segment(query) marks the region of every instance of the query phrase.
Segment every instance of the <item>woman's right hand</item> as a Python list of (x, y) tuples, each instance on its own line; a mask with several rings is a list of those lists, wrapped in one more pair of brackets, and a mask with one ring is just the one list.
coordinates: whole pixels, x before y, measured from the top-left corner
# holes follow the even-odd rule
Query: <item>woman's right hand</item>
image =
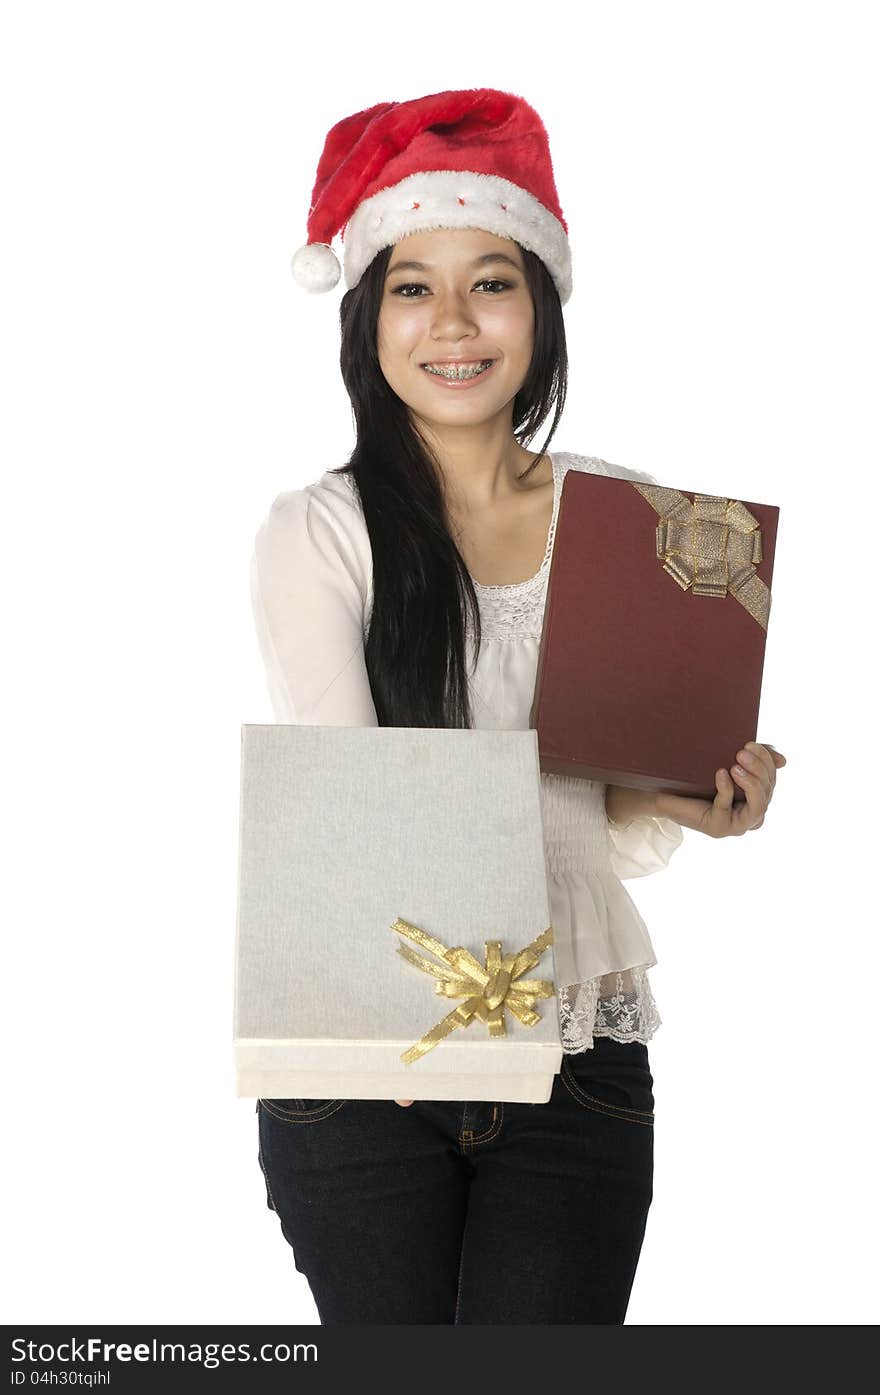
[(415, 1101), (409, 1100), (395, 1100), (394, 1102), (403, 1107), (411, 1105)]

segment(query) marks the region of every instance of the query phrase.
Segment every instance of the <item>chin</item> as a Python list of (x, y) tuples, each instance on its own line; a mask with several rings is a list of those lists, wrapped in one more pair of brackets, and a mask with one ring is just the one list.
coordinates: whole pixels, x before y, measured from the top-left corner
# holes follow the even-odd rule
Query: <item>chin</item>
[[(484, 400), (481, 404), (473, 402), (466, 406), (464, 403), (455, 401), (438, 406), (436, 402), (419, 404), (413, 408), (425, 420), (440, 423), (460, 423), (466, 419), (470, 425), (478, 425), (494, 419), (505, 405), (505, 400), (488, 402)], [(467, 394), (461, 394), (463, 398)]]

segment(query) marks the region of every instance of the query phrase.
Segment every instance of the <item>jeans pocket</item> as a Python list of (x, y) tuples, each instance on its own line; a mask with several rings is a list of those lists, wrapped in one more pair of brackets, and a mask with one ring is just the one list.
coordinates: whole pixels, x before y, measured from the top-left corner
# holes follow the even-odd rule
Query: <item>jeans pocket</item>
[(583, 1052), (564, 1054), (560, 1072), (561, 1082), (571, 1097), (582, 1107), (627, 1122), (653, 1126), (655, 1105), (653, 1083), (646, 1045), (636, 1042), (620, 1043), (611, 1038), (595, 1037), (593, 1047)]
[(348, 1102), (343, 1099), (263, 1099), (258, 1102), (273, 1118), (289, 1124), (316, 1123), (333, 1115)]

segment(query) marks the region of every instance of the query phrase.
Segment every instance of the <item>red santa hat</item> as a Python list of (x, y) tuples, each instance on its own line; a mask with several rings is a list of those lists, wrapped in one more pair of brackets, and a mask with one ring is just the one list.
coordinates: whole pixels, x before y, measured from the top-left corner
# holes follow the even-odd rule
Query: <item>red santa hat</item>
[(290, 266), (298, 285), (311, 292), (329, 291), (338, 283), (342, 268), (330, 244), (335, 234), (341, 235), (346, 287), (354, 288), (378, 251), (411, 233), (442, 228), (479, 228), (517, 241), (544, 261), (564, 305), (571, 295), (571, 260), (567, 229), (556, 191), (546, 130), (537, 112), (520, 97), (492, 88), (439, 92), (408, 101), (381, 103), (339, 121), (328, 133), (318, 167), (307, 222), (307, 242), (295, 253)]

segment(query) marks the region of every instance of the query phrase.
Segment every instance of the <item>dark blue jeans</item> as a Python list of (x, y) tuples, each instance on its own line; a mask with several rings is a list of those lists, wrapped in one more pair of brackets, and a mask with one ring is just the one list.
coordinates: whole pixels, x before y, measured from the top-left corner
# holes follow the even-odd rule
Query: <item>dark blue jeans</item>
[(623, 1324), (652, 1199), (654, 1095), (646, 1045), (597, 1037), (591, 1051), (565, 1056), (547, 1104), (417, 1101), (407, 1108), (385, 1100), (257, 1100), (259, 1157), (269, 1204), (315, 1299), (321, 1324)]

